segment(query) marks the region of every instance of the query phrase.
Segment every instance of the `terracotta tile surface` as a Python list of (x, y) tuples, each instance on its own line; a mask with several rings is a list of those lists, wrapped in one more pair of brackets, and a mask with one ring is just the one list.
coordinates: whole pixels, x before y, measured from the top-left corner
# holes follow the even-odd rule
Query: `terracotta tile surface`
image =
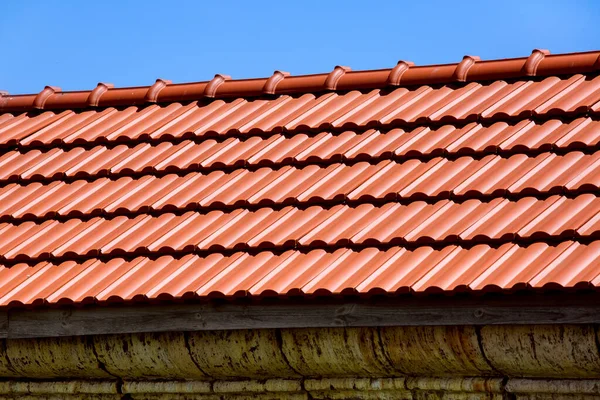
[(414, 67), (402, 62), (390, 70), (356, 72), (338, 69), (329, 74), (295, 77), (278, 74), (263, 80), (233, 81), (219, 77), (210, 82), (174, 84), (159, 80), (153, 87), (116, 89), (102, 83), (90, 92), (62, 92), (50, 87), (35, 95), (0, 95), (0, 306), (210, 297), (314, 295), (567, 288), (597, 286), (600, 279), (600, 76), (600, 52), (554, 55), (536, 49), (529, 58), (480, 62), (472, 59), (448, 66)]

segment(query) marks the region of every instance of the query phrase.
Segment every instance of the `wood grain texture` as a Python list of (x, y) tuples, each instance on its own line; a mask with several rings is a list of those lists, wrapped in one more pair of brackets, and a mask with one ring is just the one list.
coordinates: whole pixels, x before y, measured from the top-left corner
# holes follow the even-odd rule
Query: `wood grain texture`
[(8, 335), (8, 313), (6, 312), (0, 312), (0, 338), (6, 338)]
[(343, 302), (320, 304), (316, 302), (305, 304), (283, 302), (274, 304), (192, 304), (131, 306), (115, 306), (34, 310), (12, 309), (0, 316), (4, 322), (0, 322), (0, 336), (11, 338), (26, 338), (150, 332), (286, 328), (326, 327), (468, 325), (526, 324), (587, 324), (600, 323), (600, 302), (596, 296), (582, 296), (538, 297), (524, 299), (454, 299), (450, 302), (446, 299), (419, 299), (401, 302), (390, 301), (374, 302)]

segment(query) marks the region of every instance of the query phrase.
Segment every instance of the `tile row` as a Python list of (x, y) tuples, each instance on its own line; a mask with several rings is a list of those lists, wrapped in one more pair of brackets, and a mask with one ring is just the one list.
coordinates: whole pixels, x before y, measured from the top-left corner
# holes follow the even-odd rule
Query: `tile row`
[(422, 86), (415, 89), (399, 88), (389, 91), (376, 89), (369, 92), (351, 91), (347, 93), (305, 94), (298, 97), (283, 95), (273, 99), (246, 100), (241, 98), (230, 101), (217, 100), (209, 102), (173, 103), (166, 105), (131, 106), (121, 110), (114, 108), (76, 112), (70, 110), (57, 113), (49, 111), (36, 115), (27, 113), (0, 115), (0, 145), (42, 146), (79, 143), (148, 140), (155, 140), (163, 136), (174, 137), (237, 134), (250, 134), (258, 132), (271, 132), (354, 128), (358, 126), (377, 126), (395, 124), (443, 123), (481, 119), (485, 120), (559, 114), (597, 113), (600, 107), (600, 77), (588, 77), (578, 74), (567, 78), (549, 77), (542, 80), (520, 80), (513, 82), (497, 81), (489, 84), (471, 83), (461, 86)]
[(472, 123), (460, 128), (446, 125), (434, 130), (422, 127), (407, 131), (394, 129), (384, 132), (373, 129), (362, 132), (348, 131), (335, 135), (330, 132), (324, 132), (314, 135), (298, 134), (288, 137), (278, 133), (266, 138), (255, 136), (242, 140), (238, 138), (228, 138), (224, 140), (207, 139), (197, 143), (189, 139), (178, 143), (164, 142), (157, 144), (141, 143), (131, 147), (123, 144), (112, 147), (101, 145), (88, 149), (81, 147), (65, 150), (58, 148), (46, 150), (35, 149), (23, 152), (16, 150), (6, 152), (0, 156), (0, 181), (10, 182), (25, 181), (45, 181), (63, 179), (130, 176), (185, 171), (208, 171), (241, 168), (256, 169), (264, 166), (305, 165), (312, 163), (354, 162), (364, 160), (393, 159), (399, 161), (420, 157), (453, 156), (497, 153), (507, 155), (517, 152), (525, 152), (597, 148), (600, 141), (600, 122), (589, 118), (579, 118), (568, 123), (555, 119), (539, 124), (527, 119), (511, 126), (505, 122), (498, 122), (488, 126)]
[(403, 163), (387, 160), (374, 164), (360, 162), (350, 166), (338, 163), (325, 166), (312, 165), (302, 168), (286, 166), (276, 170), (267, 167), (252, 171), (241, 168), (230, 173), (216, 171), (206, 175), (194, 172), (181, 176), (170, 174), (160, 177), (149, 175), (138, 178), (125, 177), (114, 180), (102, 178), (93, 181), (77, 180), (71, 183), (56, 181), (49, 184), (35, 183), (24, 185), (13, 183), (0, 188), (0, 221), (39, 220), (49, 218), (59, 219), (98, 216), (110, 217), (120, 215), (190, 210), (253, 208), (292, 205), (307, 207), (312, 204), (321, 204), (416, 200), (421, 199), (431, 202), (441, 198), (450, 198), (462, 201), (469, 198), (504, 197), (560, 193), (571, 193), (597, 191), (600, 186), (600, 151), (587, 155), (577, 150), (562, 155), (546, 152), (533, 157), (518, 153), (506, 159), (497, 155), (489, 155), (477, 160), (467, 155), (453, 160), (437, 157), (425, 162), (414, 159)]
[(119, 258), (104, 262), (94, 258), (80, 263), (69, 261), (58, 264), (41, 262), (33, 266), (18, 264), (11, 267), (0, 266), (0, 306), (17, 305), (96, 302), (219, 296), (311, 295), (389, 293), (405, 292), (486, 290), (555, 287), (597, 287), (600, 283), (600, 240), (587, 245), (571, 241), (566, 241), (554, 246), (543, 243), (535, 243), (525, 247), (510, 242), (495, 248), (482, 244), (468, 249), (450, 245), (439, 250), (426, 246), (411, 250), (395, 246), (383, 251), (372, 247), (357, 251), (345, 248), (329, 252), (318, 249), (303, 253), (295, 249), (276, 254), (266, 251), (253, 255), (239, 251), (230, 255), (214, 254), (203, 257), (191, 254), (178, 258), (163, 256), (156, 259), (138, 257), (130, 261)]
[(600, 198), (592, 194), (583, 194), (572, 199), (557, 195), (541, 200), (534, 197), (526, 197), (516, 201), (500, 198), (485, 202), (475, 199), (459, 203), (444, 199), (431, 205), (421, 200), (409, 204), (387, 203), (381, 206), (366, 203), (356, 207), (339, 205), (328, 208), (313, 206), (303, 210), (290, 206), (277, 211), (266, 207), (255, 211), (240, 209), (229, 212), (217, 210), (204, 214), (192, 211), (179, 215), (168, 213), (155, 217), (146, 214), (131, 218), (121, 216), (110, 219), (98, 217), (85, 221), (73, 219), (62, 222), (51, 220), (42, 223), (26, 222), (16, 225), (9, 223), (0, 223), (0, 253), (5, 262), (94, 257), (100, 255), (117, 256), (121, 254), (162, 254), (200, 252), (221, 252), (270, 248), (327, 248), (339, 246), (401, 245), (423, 245), (434, 242), (443, 243), (506, 241), (526, 239), (544, 240), (550, 238), (595, 237), (600, 231)]

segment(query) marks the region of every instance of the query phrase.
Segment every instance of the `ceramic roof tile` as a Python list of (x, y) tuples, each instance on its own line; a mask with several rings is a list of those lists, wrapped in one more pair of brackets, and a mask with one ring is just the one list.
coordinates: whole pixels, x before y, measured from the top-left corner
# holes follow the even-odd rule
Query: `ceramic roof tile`
[(399, 79), (388, 69), (366, 77), (350, 71), (331, 87), (324, 87), (327, 76), (286, 77), (265, 93), (228, 80), (210, 94), (205, 83), (166, 85), (145, 104), (147, 88), (108, 89), (97, 99), (81, 103), (84, 96), (58, 91), (36, 104), (33, 95), (0, 96), (0, 306), (169, 299), (181, 297), (356, 294), (576, 287), (600, 283), (597, 259), (600, 255), (600, 149), (598, 52), (544, 57), (533, 73), (524, 73), (526, 59), (479, 62), (455, 76), (456, 66), (409, 68)]
[(30, 219), (39, 221), (49, 218), (88, 217), (98, 215), (106, 216), (190, 209), (207, 211), (211, 209), (270, 206), (293, 204), (330, 203), (351, 202), (355, 204), (388, 200), (406, 201), (420, 199), (432, 201), (442, 198), (453, 198), (459, 200), (497, 196), (516, 198), (534, 194), (544, 195), (562, 193), (573, 195), (597, 190), (600, 186), (596, 165), (600, 163), (600, 151), (588, 155), (577, 149), (562, 155), (546, 152), (533, 156), (518, 154), (508, 156), (488, 155), (481, 158), (463, 156), (450, 160), (439, 156), (426, 161), (413, 159), (402, 162), (384, 160), (373, 164), (363, 161), (351, 165), (336, 163), (328, 165), (286, 166), (276, 169), (265, 167), (256, 170), (236, 169), (231, 172), (215, 171), (205, 174), (190, 171), (182, 176), (171, 174), (160, 176), (121, 177), (114, 180), (103, 178), (88, 181), (81, 179), (70, 182), (52, 181), (46, 184), (38, 182), (26, 184), (11, 183), (0, 189), (0, 220), (17, 222)]

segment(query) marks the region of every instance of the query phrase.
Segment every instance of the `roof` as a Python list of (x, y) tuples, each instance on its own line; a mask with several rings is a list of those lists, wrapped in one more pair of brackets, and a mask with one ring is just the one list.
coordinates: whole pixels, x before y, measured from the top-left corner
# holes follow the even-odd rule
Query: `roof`
[(600, 52), (553, 55), (536, 49), (528, 58), (482, 61), (468, 55), (458, 64), (417, 67), (402, 61), (394, 69), (356, 72), (338, 66), (329, 74), (293, 77), (277, 71), (271, 78), (235, 81), (220, 75), (208, 83), (174, 84), (161, 80), (149, 87), (115, 89), (106, 84), (85, 92), (63, 92), (49, 86), (37, 95), (0, 96), (0, 306), (189, 298), (216, 296), (314, 295), (509, 290), (529, 288), (574, 288), (598, 286), (600, 247), (600, 150)]

